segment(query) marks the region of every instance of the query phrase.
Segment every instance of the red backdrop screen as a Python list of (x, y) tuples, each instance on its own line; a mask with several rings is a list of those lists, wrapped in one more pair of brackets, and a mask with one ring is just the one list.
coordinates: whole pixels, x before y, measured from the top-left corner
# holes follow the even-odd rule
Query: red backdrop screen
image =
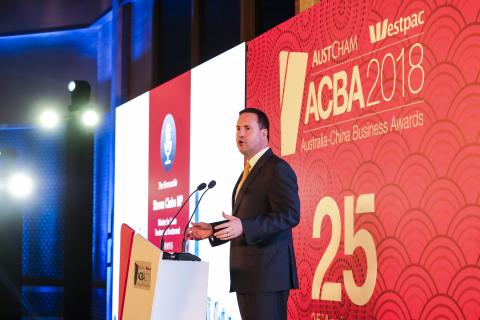
[(301, 200), (301, 223), (293, 230), (300, 283), (300, 289), (292, 292), (289, 302), (289, 319), (478, 319), (480, 312), (480, 4), (476, 1), (458, 1), (446, 4), (429, 1), (354, 1), (322, 1), (316, 6), (248, 43), (247, 64), (247, 105), (263, 108), (271, 120), (271, 147), (292, 165), (298, 176)]

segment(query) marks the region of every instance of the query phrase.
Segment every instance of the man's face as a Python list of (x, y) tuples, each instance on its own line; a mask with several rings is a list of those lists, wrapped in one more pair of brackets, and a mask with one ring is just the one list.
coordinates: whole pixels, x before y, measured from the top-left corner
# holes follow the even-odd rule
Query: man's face
[(239, 116), (237, 123), (236, 130), (236, 138), (237, 146), (240, 152), (248, 159), (249, 159), (257, 153), (268, 145), (267, 133), (267, 129), (260, 129), (257, 115), (253, 113), (244, 113)]

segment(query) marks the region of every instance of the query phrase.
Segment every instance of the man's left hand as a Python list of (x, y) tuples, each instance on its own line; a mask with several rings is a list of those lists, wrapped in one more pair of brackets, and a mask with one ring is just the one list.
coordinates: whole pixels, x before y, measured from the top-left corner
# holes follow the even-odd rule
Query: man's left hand
[(222, 213), (223, 216), (228, 222), (215, 226), (215, 230), (214, 235), (217, 238), (221, 240), (230, 240), (235, 238), (243, 234), (243, 230), (242, 223), (240, 219), (234, 216)]

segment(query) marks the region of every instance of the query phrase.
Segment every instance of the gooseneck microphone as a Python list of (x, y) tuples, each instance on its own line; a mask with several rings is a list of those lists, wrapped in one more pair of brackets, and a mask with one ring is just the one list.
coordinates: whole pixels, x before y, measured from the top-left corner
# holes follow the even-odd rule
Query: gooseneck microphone
[(208, 185), (208, 186), (207, 190), (204, 191), (200, 197), (190, 217), (184, 230), (183, 236), (182, 239), (182, 252), (185, 253), (186, 247), (186, 240), (185, 238), (186, 232), (194, 215), (195, 211), (196, 213), (197, 208), (206, 192), (216, 186), (216, 182), (215, 180), (211, 180)]
[(167, 226), (164, 230), (162, 234), (160, 245), (160, 248), (163, 252), (164, 248), (164, 237), (167, 230), (171, 225), (175, 219), (181, 211), (190, 198), (195, 192), (200, 191), (206, 188), (207, 187), (206, 183), (201, 183), (195, 190), (191, 192), (187, 199), (183, 203), (171, 220)]

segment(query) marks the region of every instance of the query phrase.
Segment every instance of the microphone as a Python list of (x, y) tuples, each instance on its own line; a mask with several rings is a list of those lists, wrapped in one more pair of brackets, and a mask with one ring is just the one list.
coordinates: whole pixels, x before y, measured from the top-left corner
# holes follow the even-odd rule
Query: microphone
[[(164, 230), (162, 234), (160, 245), (160, 248), (163, 252), (164, 248), (164, 237), (167, 230), (171, 225), (182, 209), (188, 201), (193, 194), (198, 191), (200, 191), (206, 188), (207, 187), (206, 183), (201, 183), (201, 184), (197, 186), (197, 187), (188, 197), (183, 203), (167, 226)], [(165, 257), (165, 253), (167, 252), (164, 252), (164, 259)]]
[(182, 239), (182, 253), (185, 253), (186, 247), (186, 238), (185, 240), (186, 231), (193, 217), (195, 212), (196, 212), (197, 208), (206, 192), (216, 186), (216, 182), (215, 180), (211, 180), (208, 185), (208, 186), (207, 190), (204, 191), (200, 197), (188, 221), (185, 229), (184, 230), (183, 236)]

